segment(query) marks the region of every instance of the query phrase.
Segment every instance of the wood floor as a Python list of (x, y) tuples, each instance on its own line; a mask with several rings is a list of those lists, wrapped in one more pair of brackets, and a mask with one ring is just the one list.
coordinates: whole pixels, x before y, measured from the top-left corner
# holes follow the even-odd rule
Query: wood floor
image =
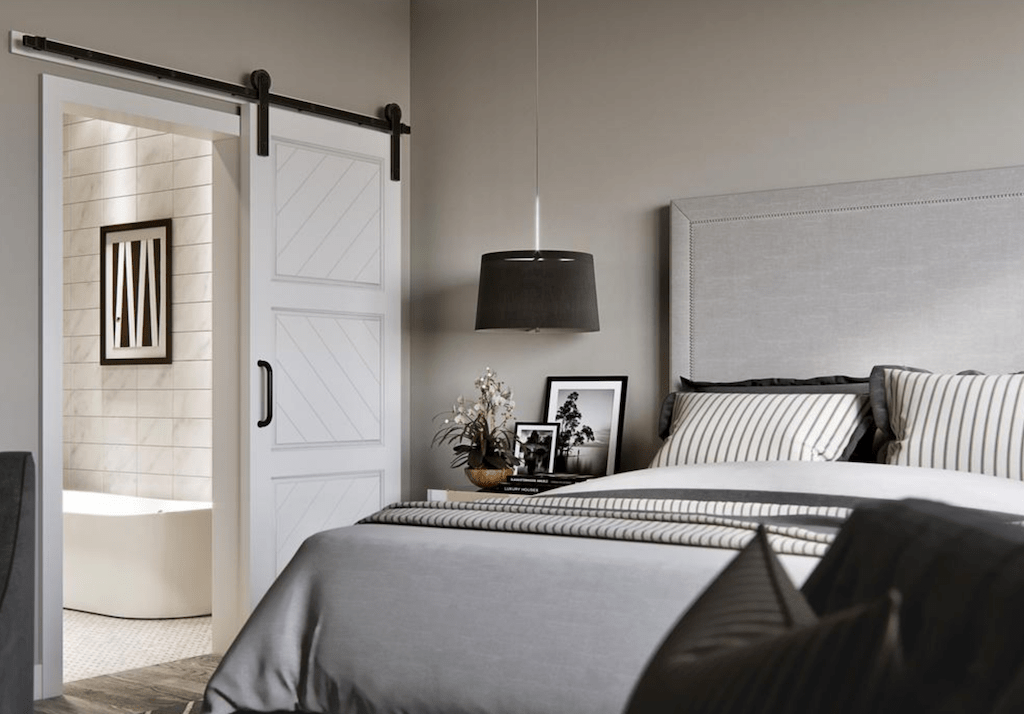
[(34, 714), (138, 714), (156, 709), (161, 709), (201, 699), (206, 683), (220, 660), (219, 655), (205, 655), (103, 676), (70, 682), (64, 685), (64, 696), (34, 702)]

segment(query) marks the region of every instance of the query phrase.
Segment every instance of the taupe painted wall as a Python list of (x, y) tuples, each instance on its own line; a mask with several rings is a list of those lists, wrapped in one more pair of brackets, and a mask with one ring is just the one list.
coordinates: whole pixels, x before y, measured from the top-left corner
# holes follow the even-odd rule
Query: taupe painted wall
[(667, 203), (673, 198), (1022, 164), (1024, 152), (1024, 5), (1017, 0), (781, 0), (543, 0), (540, 4), (540, 184), (544, 247), (588, 251), (595, 254), (602, 332), (588, 335), (476, 334), (472, 330), (480, 253), (532, 247), (534, 178), (534, 3), (527, 0), (416, 0), (412, 5), (412, 88), (416, 115), (412, 205), (412, 368), (411, 451), (413, 495), (422, 487), (466, 487), (464, 476), (447, 469), (448, 452), (429, 448), (434, 417), (461, 393), (470, 394), (474, 377), (489, 365), (515, 389), (519, 419), (538, 419), (547, 375), (627, 374), (629, 382), (622, 468), (645, 466), (655, 447), (656, 407), (668, 384), (666, 335)]
[[(93, 0), (83, 4), (72, 0), (5, 0), (0, 6), (0, 23), (6, 44), (11, 29), (241, 84), (255, 68), (267, 68), (273, 79), (272, 91), (373, 116), (388, 102), (398, 102), (410, 122), (409, 0), (303, 0), (300, 4), (273, 0), (133, 0)], [(4, 222), (0, 238), (0, 335), (0, 449), (32, 450), (38, 458), (40, 440), (39, 413), (39, 253), (40, 249), (39, 130), (40, 76), (43, 72), (76, 78), (94, 78), (94, 74), (8, 53), (0, 50), (0, 146), (4, 158), (0, 166), (0, 212)], [(129, 83), (99, 79), (122, 88)], [(408, 205), (408, 187), (402, 200)]]

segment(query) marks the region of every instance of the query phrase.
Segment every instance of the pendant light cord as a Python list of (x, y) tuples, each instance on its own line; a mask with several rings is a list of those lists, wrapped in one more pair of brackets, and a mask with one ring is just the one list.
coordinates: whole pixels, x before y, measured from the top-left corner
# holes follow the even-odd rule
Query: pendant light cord
[(539, 0), (535, 0), (535, 252), (540, 253), (540, 197), (539, 180), (540, 176), (539, 161), (539, 60)]

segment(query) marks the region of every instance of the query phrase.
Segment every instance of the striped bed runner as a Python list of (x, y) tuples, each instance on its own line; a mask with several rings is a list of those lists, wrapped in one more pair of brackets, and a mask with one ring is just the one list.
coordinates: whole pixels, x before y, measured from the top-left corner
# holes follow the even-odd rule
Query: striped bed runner
[[(363, 519), (358, 523), (406, 525), (556, 535), (736, 549), (743, 549), (754, 536), (759, 525), (764, 524), (773, 549), (778, 553), (815, 556), (823, 555), (841, 524), (852, 510), (846, 507), (729, 501), (649, 498), (553, 497), (532, 496), (460, 502), (437, 502), (417, 501), (396, 503)], [(825, 529), (787, 523), (787, 517), (795, 522), (811, 521), (831, 525)]]

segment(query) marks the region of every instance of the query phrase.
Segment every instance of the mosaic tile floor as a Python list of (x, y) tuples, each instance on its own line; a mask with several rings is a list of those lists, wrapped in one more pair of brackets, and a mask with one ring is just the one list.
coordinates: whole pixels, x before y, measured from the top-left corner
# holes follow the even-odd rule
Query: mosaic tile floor
[(158, 620), (139, 620), (108, 617), (65, 609), (63, 613), (64, 653), (63, 680), (67, 682), (208, 654), (212, 651), (211, 617)]

